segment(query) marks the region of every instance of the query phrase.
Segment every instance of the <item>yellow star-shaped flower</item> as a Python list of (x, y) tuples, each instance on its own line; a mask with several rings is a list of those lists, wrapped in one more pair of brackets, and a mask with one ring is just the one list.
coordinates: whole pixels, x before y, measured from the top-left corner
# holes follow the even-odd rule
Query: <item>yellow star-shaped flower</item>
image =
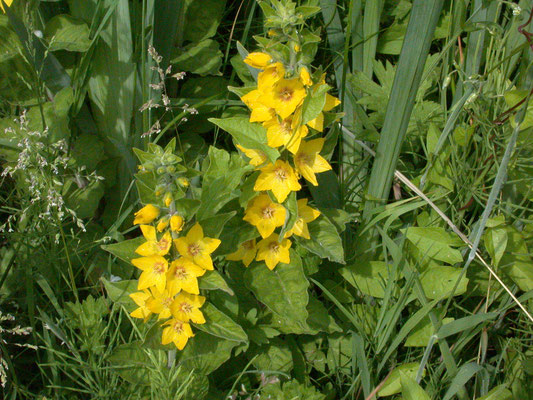
[(179, 288), (167, 286), (164, 291), (160, 291), (156, 289), (152, 289), (153, 298), (149, 299), (146, 304), (149, 310), (153, 313), (158, 315), (158, 319), (165, 319), (171, 317), (171, 306), (177, 293), (179, 292)]
[(240, 245), (236, 252), (226, 255), (226, 259), (230, 261), (242, 261), (245, 266), (248, 267), (255, 257), (257, 252), (256, 243), (255, 239), (246, 241), (241, 244)]
[(264, 93), (259, 90), (252, 90), (240, 99), (251, 109), (250, 122), (261, 122), (266, 121), (272, 119), (275, 115), (275, 110), (272, 108), (263, 104), (262, 100), (264, 97)]
[(162, 336), (162, 344), (165, 345), (170, 343), (174, 343), (176, 347), (180, 350), (184, 348), (189, 338), (194, 336), (191, 328), (189, 323), (173, 318), (164, 323), (163, 326), (167, 326), (163, 329)]
[(161, 292), (165, 289), (166, 283), (166, 273), (168, 269), (168, 262), (164, 257), (156, 255), (154, 256), (137, 258), (131, 260), (132, 264), (143, 271), (139, 278), (138, 289), (141, 290), (154, 286)]
[(191, 321), (198, 324), (202, 324), (206, 322), (202, 312), (199, 309), (204, 303), (206, 299), (205, 297), (182, 292), (177, 295), (175, 299), (171, 306), (172, 316), (177, 319), (184, 321)]
[(240, 150), (250, 159), (249, 163), (253, 166), (257, 167), (265, 163), (267, 159), (267, 157), (265, 153), (260, 150), (250, 149), (244, 148), (243, 146), (237, 145), (235, 146)]
[(266, 238), (272, 234), (277, 226), (281, 226), (285, 223), (286, 213), (286, 209), (281, 205), (271, 201), (269, 196), (266, 194), (261, 194), (250, 201), (245, 212), (244, 220), (255, 226), (263, 238)]
[(199, 294), (198, 282), (197, 278), (205, 274), (206, 270), (198, 266), (188, 259), (182, 257), (171, 263), (167, 276), (167, 287), (178, 291), (182, 290), (192, 294)]
[(157, 240), (156, 228), (150, 225), (141, 225), (140, 227), (144, 237), (148, 240), (138, 247), (135, 252), (142, 256), (148, 257), (157, 255), (162, 256), (166, 255), (168, 253), (172, 243), (170, 232), (166, 232), (160, 240)]
[(302, 138), (306, 137), (308, 133), (308, 128), (304, 125), (299, 125), (296, 113), (281, 121), (276, 117), (262, 124), (267, 128), (267, 142), (270, 147), (276, 148), (282, 146), (286, 146), (291, 153), (296, 153), (300, 145)]
[(291, 191), (297, 191), (301, 189), (301, 185), (299, 184), (298, 179), (292, 167), (288, 163), (278, 159), (275, 164), (270, 164), (262, 168), (254, 186), (254, 191), (262, 191), (271, 190), (279, 203), (283, 202)]
[(279, 116), (283, 119), (285, 119), (295, 111), (297, 107), (301, 104), (306, 96), (306, 89), (298, 78), (293, 78), (291, 79), (280, 79), (272, 86), (270, 90), (261, 97), (261, 102), (265, 105), (274, 109)]
[(303, 140), (298, 151), (294, 156), (294, 162), (297, 172), (301, 174), (305, 179), (315, 186), (319, 186), (315, 174), (333, 169), (330, 165), (319, 153), (321, 151), (325, 141), (323, 137), (306, 142)]
[(148, 309), (147, 305), (147, 301), (152, 297), (151, 293), (145, 289), (143, 291), (130, 294), (129, 297), (140, 307), (129, 314), (135, 318), (140, 318), (145, 320), (146, 322), (152, 312)]
[(308, 199), (304, 199), (297, 200), (298, 212), (298, 217), (295, 223), (291, 229), (286, 233), (285, 237), (289, 237), (293, 234), (300, 236), (306, 239), (310, 239), (310, 236), (307, 224), (311, 222), (317, 218), (321, 213), (317, 210), (312, 208), (307, 205)]
[(284, 239), (279, 243), (279, 235), (274, 233), (269, 237), (260, 241), (258, 244), (257, 261), (264, 261), (269, 269), (273, 270), (279, 262), (287, 264), (290, 263), (290, 255), (289, 250), (292, 244), (290, 240)]
[(210, 254), (216, 250), (221, 242), (219, 239), (204, 237), (203, 229), (197, 222), (189, 231), (185, 237), (181, 237), (174, 240), (175, 245), (180, 255), (191, 261), (202, 268), (209, 270), (214, 270)]
[(282, 63), (278, 62), (268, 66), (264, 71), (258, 74), (258, 89), (263, 92), (267, 91), (278, 81), (283, 78), (285, 74), (285, 70)]

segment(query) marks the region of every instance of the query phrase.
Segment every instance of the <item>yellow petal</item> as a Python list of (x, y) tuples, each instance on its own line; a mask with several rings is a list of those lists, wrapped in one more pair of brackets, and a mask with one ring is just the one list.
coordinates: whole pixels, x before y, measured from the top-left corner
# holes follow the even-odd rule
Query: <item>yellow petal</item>
[(270, 62), (272, 57), (269, 55), (265, 53), (259, 52), (253, 52), (248, 54), (248, 55), (244, 60), (245, 63), (255, 68), (262, 69), (266, 67), (269, 63)]

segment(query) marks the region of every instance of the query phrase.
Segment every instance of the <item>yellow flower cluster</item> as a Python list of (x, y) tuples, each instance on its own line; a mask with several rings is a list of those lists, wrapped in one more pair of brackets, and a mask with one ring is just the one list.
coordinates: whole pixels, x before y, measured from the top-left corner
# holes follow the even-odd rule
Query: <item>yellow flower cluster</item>
[(150, 203), (135, 214), (134, 224), (138, 224), (146, 241), (134, 251), (142, 257), (131, 259), (132, 264), (142, 271), (138, 281), (138, 292), (129, 295), (139, 307), (130, 314), (134, 317), (146, 320), (153, 314), (158, 314), (158, 320), (168, 319), (163, 325), (162, 344), (174, 343), (179, 350), (183, 349), (190, 337), (194, 336), (189, 322), (200, 324), (206, 323), (203, 313), (199, 310), (207, 299), (199, 294), (198, 278), (204, 275), (207, 270), (214, 270), (211, 254), (220, 244), (221, 240), (205, 237), (201, 226), (197, 223), (189, 230), (186, 236), (180, 236), (184, 223), (183, 217), (175, 214), (160, 217), (160, 209)]
[[(310, 133), (310, 129), (322, 133), (324, 126), (324, 111), (330, 111), (341, 102), (327, 93), (323, 109), (317, 117), (310, 121), (302, 123), (303, 106), (305, 99), (320, 90), (325, 83), (323, 75), (318, 83), (314, 83), (306, 66), (301, 66), (297, 76), (287, 78), (283, 63), (274, 61), (270, 55), (263, 52), (253, 52), (243, 62), (259, 70), (256, 88), (240, 98), (251, 109), (250, 122), (262, 124), (266, 130), (267, 142), (268, 146), (280, 149), (283, 156), (274, 163), (268, 162), (266, 155), (260, 149), (249, 149), (236, 145), (250, 160), (250, 164), (260, 171), (253, 189), (260, 193), (248, 203), (245, 213), (244, 220), (255, 226), (262, 238), (257, 244), (254, 239), (243, 243), (236, 252), (227, 256), (227, 260), (242, 261), (247, 267), (253, 260), (264, 261), (269, 269), (274, 269), (279, 262), (289, 263), (291, 242), (288, 238), (293, 234), (310, 239), (307, 223), (316, 219), (321, 213), (307, 205), (307, 199), (298, 199), (298, 219), (292, 228), (281, 238), (274, 230), (284, 225), (287, 217), (287, 211), (282, 204), (292, 191), (299, 191), (302, 187), (299, 182), (300, 175), (314, 186), (318, 185), (315, 174), (332, 169), (329, 163), (319, 154), (325, 142), (324, 138), (304, 140)], [(270, 191), (277, 202), (272, 200), (266, 191)]]

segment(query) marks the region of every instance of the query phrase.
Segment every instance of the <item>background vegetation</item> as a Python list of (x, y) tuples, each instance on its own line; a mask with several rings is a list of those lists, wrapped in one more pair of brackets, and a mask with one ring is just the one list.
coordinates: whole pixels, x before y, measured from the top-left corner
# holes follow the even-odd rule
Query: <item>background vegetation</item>
[[(321, 10), (306, 23), (321, 36), (314, 65), (326, 71), (326, 80), (342, 103), (343, 119), (327, 131), (325, 153), (335, 169), (318, 175), (320, 186), (306, 188), (315, 204), (331, 221), (319, 247), (302, 249), (303, 263), (273, 278), (264, 271), (214, 258), (223, 279), (208, 296), (228, 325), (218, 332), (200, 332), (182, 353), (157, 347), (154, 331), (129, 317), (133, 305), (125, 293), (135, 273), (133, 266), (101, 248), (139, 235), (132, 228), (133, 212), (142, 206), (135, 185), (136, 160), (132, 148), (147, 149), (150, 142), (164, 146), (176, 137), (185, 166), (205, 172), (217, 156), (211, 145), (228, 152), (234, 150), (230, 136), (207, 120), (234, 115), (246, 107), (227, 87), (255, 85), (238, 49), (255, 50), (254, 35), (265, 35), (263, 14), (256, 0), (15, 0), (0, 17), (0, 155), (3, 166), (0, 193), (0, 379), (4, 398), (171, 399), (375, 399), (529, 399), (533, 390), (532, 316), (533, 312), (533, 111), (533, 45), (530, 1), (450, 0), (318, 0), (305, 3)], [(158, 50), (162, 70), (172, 67), (163, 87), (148, 47)], [(150, 101), (164, 105), (152, 109)]]

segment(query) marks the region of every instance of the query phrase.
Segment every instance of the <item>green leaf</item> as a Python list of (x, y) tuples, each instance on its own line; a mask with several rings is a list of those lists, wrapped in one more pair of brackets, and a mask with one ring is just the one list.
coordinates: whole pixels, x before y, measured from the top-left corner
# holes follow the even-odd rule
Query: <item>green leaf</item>
[[(430, 317), (426, 317), (420, 321), (411, 332), (411, 333), (406, 340), (404, 347), (425, 347), (427, 346), (431, 336), (435, 334), (434, 328), (429, 318)], [(443, 326), (453, 321), (455, 318), (444, 318), (442, 321)]]
[(293, 368), (293, 359), (291, 350), (286, 342), (277, 338), (270, 339), (270, 343), (262, 346), (257, 349), (258, 356), (254, 359), (253, 363), (256, 368), (260, 370), (271, 371), (279, 371), (289, 373)]
[[(513, 107), (517, 105), (526, 98), (528, 94), (528, 90), (511, 90), (504, 93), (504, 98), (506, 103), (509, 108)], [(528, 128), (533, 126), (533, 101), (530, 99), (528, 104), (526, 113), (523, 121), (520, 127), (520, 132)], [(513, 113), (509, 119), (509, 120), (513, 129), (516, 124)]]
[(512, 393), (508, 390), (505, 384), (503, 384), (494, 388), (487, 393), (487, 395), (478, 398), (477, 400), (511, 400), (513, 397)]
[(136, 280), (126, 280), (115, 282), (109, 281), (103, 277), (100, 278), (103, 283), (106, 290), (109, 298), (115, 303), (130, 307), (134, 305), (133, 301), (128, 295), (137, 291), (138, 281)]
[(81, 185), (73, 180), (69, 180), (63, 187), (63, 194), (65, 203), (68, 207), (76, 212), (77, 217), (81, 219), (93, 217), (105, 192), (104, 185), (101, 181), (92, 181), (86, 186)]
[(378, 392), (378, 396), (384, 397), (393, 395), (401, 392), (402, 388), (401, 379), (401, 373), (405, 376), (414, 380), (416, 377), (417, 372), (420, 366), (420, 364), (416, 362), (412, 363), (407, 363), (399, 366), (394, 369), (384, 384)]
[[(448, 266), (432, 266), (425, 270), (421, 275), (420, 280), (426, 296), (430, 299), (441, 299), (450, 295), (455, 285), (457, 280), (461, 274), (462, 270), (461, 268), (456, 268)], [(464, 275), (461, 279), (457, 288), (453, 294), (455, 296), (460, 295), (466, 292), (468, 283), (468, 278)]]
[(206, 272), (203, 276), (199, 278), (198, 283), (199, 281), (199, 288), (205, 290), (221, 290), (227, 293), (232, 296), (235, 295), (233, 291), (228, 285), (222, 275), (215, 270), (206, 271)]
[(173, 58), (171, 62), (180, 71), (191, 72), (202, 76), (209, 75), (220, 75), (219, 69), (222, 64), (222, 59), (223, 55), (219, 48), (219, 42), (209, 39), (196, 43), (191, 43), (181, 50), (179, 51), (178, 55)]
[(49, 51), (65, 50), (69, 51), (84, 52), (90, 48), (92, 42), (90, 39), (90, 32), (86, 23), (82, 21), (65, 14), (61, 14), (53, 17), (47, 22), (44, 34), (46, 39), (49, 43)]
[(320, 208), (321, 213), (323, 213), (335, 226), (338, 232), (340, 233), (344, 232), (346, 224), (351, 221), (355, 220), (355, 217), (351, 214), (343, 210), (334, 208)]
[(186, 23), (183, 30), (184, 34), (184, 39), (193, 42), (199, 42), (215, 35), (225, 10), (226, 0), (189, 0), (187, 6), (185, 19)]
[(322, 214), (315, 220), (309, 223), (308, 226), (310, 237), (310, 241), (296, 236), (299, 245), (322, 258), (326, 258), (334, 262), (344, 264), (344, 251), (341, 238), (335, 226), (326, 216)]
[(331, 88), (327, 85), (321, 85), (313, 90), (308, 94), (303, 103), (302, 108), (302, 125), (314, 119), (319, 116), (323, 109), (326, 101), (326, 93)]
[(444, 395), (443, 400), (450, 400), (463, 388), (465, 383), (469, 381), (472, 377), (483, 369), (484, 369), (483, 365), (471, 362), (461, 366), (459, 370), (453, 379), (446, 394)]
[(286, 232), (293, 228), (294, 225), (298, 218), (298, 208), (297, 203), (296, 192), (291, 192), (287, 198), (282, 204), (287, 211), (285, 222), (280, 231), (279, 235), (280, 239), (283, 238)]
[(177, 212), (181, 215), (187, 220), (191, 219), (194, 216), (201, 205), (201, 201), (196, 199), (183, 198), (175, 201), (175, 205)]
[(85, 166), (88, 171), (94, 171), (99, 163), (105, 157), (104, 144), (96, 134), (83, 134), (74, 141), (72, 150), (71, 151), (71, 156), (76, 162), (76, 166)]
[(501, 270), (515, 282), (521, 290), (526, 291), (533, 290), (533, 261), (530, 255), (529, 250), (524, 239), (523, 234), (514, 227), (508, 226), (507, 231), (508, 241), (506, 251), (502, 257), (500, 262), (501, 266)]
[(246, 343), (248, 342), (248, 338), (243, 329), (228, 316), (219, 310), (211, 303), (207, 302), (201, 309), (206, 320), (206, 324), (195, 324), (196, 328), (209, 334), (230, 341)]
[(340, 274), (353, 286), (365, 294), (378, 298), (383, 298), (389, 275), (391, 266), (384, 262), (378, 261), (363, 261), (357, 264), (348, 265), (339, 269)]
[(202, 227), (204, 231), (204, 235), (211, 238), (218, 238), (226, 223), (229, 220), (236, 215), (236, 210), (231, 212), (222, 214), (218, 214), (212, 217), (204, 219), (199, 222)]
[(101, 248), (106, 251), (107, 251), (120, 259), (129, 263), (132, 261), (130, 260), (134, 258), (141, 257), (134, 252), (138, 247), (147, 241), (141, 236), (136, 238), (109, 245), (102, 245)]
[(495, 312), (491, 313), (484, 313), (476, 314), (466, 317), (458, 319), (442, 326), (437, 333), (437, 337), (440, 339), (443, 339), (447, 337), (473, 328), (485, 321), (494, 319), (498, 317), (498, 313)]
[(210, 118), (209, 121), (226, 131), (234, 138), (236, 143), (246, 148), (260, 150), (266, 154), (269, 160), (273, 163), (279, 158), (279, 152), (275, 149), (269, 147), (267, 143), (266, 130), (261, 124), (255, 123), (250, 123), (248, 117), (234, 117), (224, 119)]
[(450, 264), (454, 264), (462, 261), (463, 259), (460, 251), (452, 248), (452, 246), (462, 246), (463, 244), (460, 239), (453, 236), (443, 228), (437, 227), (411, 227), (402, 231), (405, 232), (407, 238), (423, 255), (438, 261), (442, 261)]
[(405, 400), (431, 400), (430, 396), (427, 393), (413, 378), (409, 376), (402, 372), (400, 372), (400, 378), (402, 389), (402, 395)]
[(207, 375), (214, 371), (230, 358), (232, 349), (238, 345), (238, 342), (225, 340), (211, 335), (204, 332), (197, 332), (194, 337), (190, 339), (181, 354), (180, 358), (180, 362), (187, 371), (193, 370), (203, 375)]
[[(150, 358), (143, 349), (143, 343), (139, 341), (134, 342), (117, 346), (106, 360), (114, 367), (114, 371), (126, 381), (132, 384), (137, 384), (150, 385), (151, 381), (150, 376), (150, 369), (152, 363)], [(158, 356), (154, 358), (160, 361), (160, 367), (164, 368), (166, 365), (166, 354), (162, 351), (158, 351)]]
[(295, 252), (291, 250), (290, 255), (291, 262), (288, 264), (279, 264), (271, 272), (264, 263), (252, 263), (245, 272), (244, 277), (245, 284), (254, 294), (258, 300), (264, 304), (277, 315), (292, 321), (303, 329), (305, 328), (308, 315), (307, 307), (309, 296), (307, 291), (309, 284), (303, 270), (300, 258)]

